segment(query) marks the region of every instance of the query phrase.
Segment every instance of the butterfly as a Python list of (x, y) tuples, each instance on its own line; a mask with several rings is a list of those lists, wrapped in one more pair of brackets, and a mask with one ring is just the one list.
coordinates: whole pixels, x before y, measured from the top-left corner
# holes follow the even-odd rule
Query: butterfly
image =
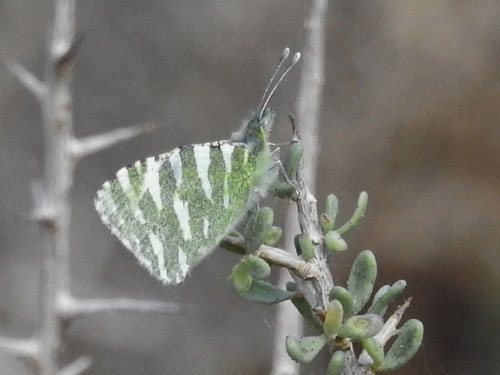
[(177, 284), (183, 281), (190, 270), (217, 247), (222, 240), (242, 219), (254, 203), (265, 194), (276, 177), (276, 162), (271, 153), (268, 138), (276, 114), (268, 108), (269, 101), (279, 84), (290, 70), (300, 60), (300, 52), (294, 55), (290, 64), (278, 78), (278, 73), (289, 56), (290, 51), (287, 47), (281, 55), (278, 65), (267, 87), (257, 108), (249, 120), (227, 140), (182, 146), (166, 153), (146, 158), (118, 171), (115, 178), (105, 182), (97, 193), (94, 201), (95, 207), (102, 221), (121, 242), (153, 276), (165, 284)]

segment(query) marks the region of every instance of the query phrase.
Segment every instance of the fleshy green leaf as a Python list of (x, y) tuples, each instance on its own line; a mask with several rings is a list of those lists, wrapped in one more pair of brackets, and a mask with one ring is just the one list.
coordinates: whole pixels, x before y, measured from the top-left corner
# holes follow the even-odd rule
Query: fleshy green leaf
[(324, 233), (326, 233), (334, 229), (334, 219), (329, 215), (325, 213), (322, 213), (320, 217), (320, 225), (323, 232)]
[(293, 179), (303, 155), (303, 147), (301, 142), (292, 142), (289, 147), (283, 164), (286, 174)]
[(365, 349), (372, 359), (374, 368), (375, 368), (383, 364), (384, 360), (384, 353), (383, 348), (379, 341), (372, 337), (362, 340), (362, 344), (364, 349)]
[(327, 341), (326, 337), (323, 335), (318, 336), (304, 337), (299, 339), (289, 336), (286, 339), (286, 346), (287, 352), (292, 359), (300, 363), (309, 363), (316, 357), (319, 352), (325, 345)]
[[(373, 298), (372, 304), (370, 308), (371, 309), (377, 303), (378, 299), (385, 294), (388, 289), (389, 291), (390, 285), (384, 285), (379, 288), (379, 289), (375, 294)], [(378, 315), (382, 315), (384, 314), (380, 314)], [(385, 314), (385, 311), (384, 312)]]
[(364, 315), (360, 315), (354, 316), (348, 319), (344, 324), (341, 329), (339, 333), (340, 336), (350, 338), (353, 340), (358, 341), (371, 337), (375, 335), (381, 330), (383, 326), (383, 322), (382, 318), (378, 315), (374, 314), (366, 314)]
[(253, 280), (249, 273), (247, 268), (244, 263), (238, 263), (233, 267), (231, 276), (232, 275), (231, 279), (235, 289), (240, 294), (248, 291), (251, 287)]
[(290, 300), (305, 320), (315, 327), (319, 329), (321, 329), (321, 325), (316, 318), (312, 310), (312, 308), (310, 304), (304, 298), (300, 296), (298, 296), (293, 298)]
[(360, 193), (357, 204), (357, 207), (351, 218), (343, 225), (336, 231), (341, 235), (345, 233), (355, 227), (364, 216), (366, 210), (368, 198), (368, 194), (364, 191)]
[(403, 291), (407, 284), (405, 280), (399, 280), (391, 286), (387, 288), (381, 294), (377, 293), (371, 306), (368, 311), (370, 313), (374, 313), (383, 316), (386, 310), (388, 305), (394, 301)]
[(341, 375), (344, 365), (345, 353), (341, 350), (336, 350), (332, 356), (327, 369), (327, 375)]
[(242, 236), (245, 241), (252, 233), (256, 224), (258, 214), (259, 210), (258, 207), (252, 207), (247, 214), (244, 220), (244, 227), (242, 231)]
[(421, 344), (423, 338), (424, 328), (422, 323), (415, 319), (411, 319), (402, 326), (399, 331), (399, 335), (387, 353), (383, 365), (375, 369), (382, 371), (388, 371), (397, 369), (407, 363), (415, 354), (418, 350)]
[(297, 191), (297, 187), (289, 182), (281, 181), (277, 180), (272, 186), (273, 195), (274, 195), (280, 198), (289, 199), (296, 195)]
[(354, 304), (353, 313), (359, 312), (365, 305), (369, 299), (372, 292), (377, 272), (377, 267), (376, 260), (372, 252), (367, 249), (359, 254), (353, 264), (347, 284), (348, 288), (347, 288), (354, 298)]
[(327, 248), (333, 251), (339, 252), (347, 250), (348, 247), (347, 244), (337, 231), (331, 230), (324, 235), (324, 241)]
[(263, 242), (265, 244), (269, 246), (274, 246), (280, 239), (282, 235), (282, 231), (281, 227), (271, 226), (267, 231), (264, 237)]
[(274, 218), (274, 214), (271, 208), (267, 207), (263, 207), (259, 209), (254, 225), (248, 235), (247, 242), (248, 251), (252, 252), (258, 249), (262, 244), (269, 228), (271, 228)]
[(325, 214), (328, 215), (332, 222), (332, 228), (330, 229), (333, 229), (338, 212), (338, 201), (337, 197), (333, 194), (329, 194), (327, 197), (326, 201)]
[(271, 272), (271, 269), (268, 263), (264, 260), (254, 255), (251, 254), (244, 258), (241, 263), (247, 269), (250, 276), (254, 278), (259, 279), (265, 278), (269, 276)]
[(336, 286), (330, 291), (329, 298), (331, 300), (335, 299), (339, 300), (343, 307), (343, 311), (344, 319), (347, 319), (351, 317), (353, 313), (354, 299), (350, 292), (346, 289), (340, 286)]
[(299, 246), (302, 258), (307, 261), (311, 260), (315, 255), (314, 248), (314, 246), (310, 237), (306, 235), (302, 234), (300, 235), (299, 235), (297, 240), (298, 242), (298, 246)]
[(273, 304), (285, 301), (294, 297), (295, 293), (281, 289), (274, 285), (264, 281), (260, 280), (253, 280), (252, 284), (249, 290), (239, 294), (248, 301), (269, 304)]
[(240, 255), (246, 255), (246, 248), (243, 246), (234, 244), (230, 241), (227, 241), (223, 240), (220, 244), (220, 246), (226, 250), (234, 253)]
[(334, 338), (339, 331), (342, 325), (343, 315), (343, 307), (340, 301), (334, 299), (328, 304), (326, 312), (325, 319), (323, 323), (323, 331), (327, 338)]
[[(292, 298), (291, 297), (291, 301), (302, 316), (305, 320), (315, 327), (321, 329), (322, 327), (315, 315), (313, 313), (311, 305), (299, 294), (298, 294)], [(295, 282), (288, 282), (286, 285), (286, 289), (291, 292), (296, 291), (297, 286)]]
[(302, 254), (302, 250), (301, 250), (299, 242), (299, 237), (300, 239), (301, 234), (298, 234), (294, 236), (294, 245), (298, 256)]

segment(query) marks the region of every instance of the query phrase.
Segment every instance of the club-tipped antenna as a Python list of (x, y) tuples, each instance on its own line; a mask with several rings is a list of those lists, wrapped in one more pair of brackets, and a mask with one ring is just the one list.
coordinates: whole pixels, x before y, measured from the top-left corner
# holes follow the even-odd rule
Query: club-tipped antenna
[(288, 57), (290, 52), (290, 50), (287, 46), (283, 51), (281, 55), (278, 63), (274, 72), (265, 89), (261, 99), (257, 108), (262, 108), (263, 103), (266, 101), (267, 95), (267, 94), (272, 86), (274, 81), (284, 62)]
[(281, 66), (284, 61), (288, 57), (289, 49), (285, 48), (277, 68), (273, 75), (271, 80), (266, 88), (260, 104), (259, 105), (260, 110), (258, 118), (260, 120), (270, 100), (277, 88), (284, 78), (293, 67), (297, 64), (301, 57), (300, 51), (294, 54), (292, 61), (277, 81), (274, 84), (274, 81)]

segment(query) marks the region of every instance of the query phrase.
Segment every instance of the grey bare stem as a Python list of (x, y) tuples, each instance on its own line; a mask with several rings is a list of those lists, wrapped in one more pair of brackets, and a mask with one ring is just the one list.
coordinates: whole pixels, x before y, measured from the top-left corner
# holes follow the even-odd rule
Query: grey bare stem
[(46, 85), (35, 76), (21, 65), (16, 62), (10, 60), (6, 57), (5, 62), (8, 69), (31, 94), (41, 103), (45, 93), (46, 89)]
[(411, 302), (411, 298), (408, 298), (387, 320), (384, 325), (382, 329), (374, 338), (379, 341), (383, 346), (396, 334), (398, 329), (397, 326), (401, 320), (404, 313), (409, 306)]
[[(305, 23), (306, 37), (302, 72), (296, 106), (298, 125), (302, 131), (305, 160), (304, 164), (299, 168), (299, 177), (302, 181), (300, 186), (301, 196), (297, 203), (299, 224), (302, 232), (309, 235), (314, 241), (321, 237), (321, 232), (317, 221), (316, 200), (309, 190), (314, 191), (315, 185), (318, 142), (317, 132), (321, 102), (321, 96), (324, 79), (323, 75), (325, 39), (325, 21), (327, 12), (328, 0), (313, 0), (309, 18)], [(301, 317), (290, 304), (280, 304), (277, 308), (277, 324), (274, 342), (272, 375), (299, 375), (299, 366), (290, 360), (283, 344), (287, 335), (298, 337), (302, 335), (302, 328)], [(299, 289), (304, 290), (308, 299), (315, 299), (311, 306), (324, 306), (327, 301), (326, 297), (333, 284), (331, 276), (321, 249), (317, 245), (315, 258), (312, 262), (319, 272), (324, 274), (322, 278), (312, 282), (294, 278), (298, 285)], [(285, 248), (293, 248), (292, 238), (294, 233), (298, 232), (298, 228), (295, 214), (290, 212), (286, 215), (289, 219), (285, 225), (288, 241)], [(284, 285), (289, 276), (282, 269), (278, 285)]]
[(83, 356), (78, 358), (69, 364), (59, 371), (56, 375), (78, 375), (84, 372), (91, 366), (92, 362), (91, 358), (90, 358), (86, 356)]
[(125, 298), (77, 299), (67, 295), (60, 303), (60, 312), (61, 318), (68, 320), (82, 316), (92, 314), (123, 311), (128, 312), (153, 313), (162, 313), (175, 314), (186, 313), (186, 306), (181, 307), (178, 303), (156, 301), (150, 300), (140, 300)]
[(45, 76), (46, 92), (42, 102), (45, 144), (45, 154), (43, 180), (43, 201), (34, 203), (45, 205), (40, 211), (49, 213), (41, 224), (44, 240), (44, 262), (41, 279), (39, 328), (40, 354), (38, 367), (40, 375), (52, 375), (58, 372), (57, 356), (61, 342), (61, 321), (58, 317), (58, 299), (62, 293), (69, 293), (69, 237), (70, 213), (69, 194), (72, 182), (73, 164), (68, 145), (73, 136), (73, 120), (71, 86), (73, 59), (66, 59), (74, 41), (75, 0), (54, 0), (54, 15), (52, 28), (49, 32), (48, 58)]
[[(263, 245), (253, 254), (265, 260), (270, 264), (288, 269), (299, 277), (304, 279), (316, 276), (316, 270), (307, 262), (300, 257), (288, 251), (267, 245)], [(227, 243), (234, 247), (240, 247), (244, 252), (245, 248), (244, 239), (231, 236), (225, 236), (222, 246)]]
[(154, 130), (157, 126), (150, 124), (143, 124), (114, 130), (104, 134), (92, 136), (79, 140), (74, 138), (71, 84), (73, 66), (77, 44), (74, 39), (75, 21), (75, 0), (53, 0), (53, 22), (49, 31), (48, 52), (44, 79), (41, 81), (19, 64), (8, 59), (2, 58), (11, 72), (31, 94), (39, 100), (42, 112), (45, 147), (43, 179), (35, 191), (33, 217), (40, 225), (42, 236), (43, 263), (41, 269), (39, 301), (39, 312), (36, 335), (31, 339), (17, 339), (0, 337), (0, 350), (27, 360), (38, 375), (77, 375), (85, 371), (91, 364), (90, 358), (83, 356), (59, 370), (57, 359), (61, 344), (63, 323), (79, 316), (108, 311), (124, 311), (156, 313), (179, 313), (180, 305), (173, 303), (128, 299), (124, 298), (112, 299), (76, 299), (70, 295), (69, 242), (69, 235), (71, 208), (69, 200), (75, 165), (81, 157), (100, 151), (117, 143), (122, 142), (148, 131)]
[(26, 360), (35, 360), (38, 354), (38, 341), (33, 339), (18, 339), (12, 338), (0, 337), (0, 350), (5, 353), (15, 356), (19, 357)]
[(72, 155), (75, 161), (87, 156), (108, 148), (116, 144), (129, 140), (142, 134), (156, 130), (159, 127), (153, 123), (144, 123), (142, 124), (134, 125), (126, 127), (118, 128), (102, 134), (93, 135), (79, 139), (72, 139), (70, 144)]

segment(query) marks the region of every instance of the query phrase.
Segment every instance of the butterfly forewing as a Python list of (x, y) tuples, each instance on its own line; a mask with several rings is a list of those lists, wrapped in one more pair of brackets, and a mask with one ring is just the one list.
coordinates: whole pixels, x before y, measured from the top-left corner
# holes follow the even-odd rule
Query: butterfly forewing
[(243, 215), (254, 192), (252, 177), (256, 169), (256, 155), (249, 151), (247, 144), (225, 141), (184, 146), (165, 154), (150, 158), (118, 171), (115, 179), (105, 182), (97, 194), (95, 201), (96, 208), (102, 220), (125, 246), (133, 252), (140, 262), (156, 277), (165, 283), (178, 283), (182, 281), (189, 270), (213, 249), (217, 246), (222, 238), (237, 222)]

